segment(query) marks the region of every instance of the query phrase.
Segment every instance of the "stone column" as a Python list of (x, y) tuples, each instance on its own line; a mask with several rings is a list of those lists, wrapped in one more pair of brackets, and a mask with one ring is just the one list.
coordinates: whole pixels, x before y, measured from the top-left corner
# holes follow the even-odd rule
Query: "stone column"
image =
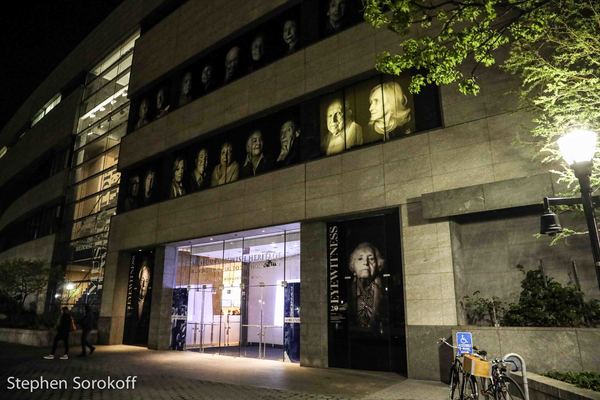
[(98, 325), (98, 342), (102, 344), (122, 344), (125, 315), (130, 255), (130, 252), (108, 252), (107, 257), (103, 285), (102, 300)]
[(326, 224), (322, 222), (310, 222), (301, 224), (301, 306), (300, 315), (301, 319), (300, 350), (300, 364), (304, 366), (321, 367), (328, 367), (328, 341), (327, 318), (327, 267)]
[(176, 265), (177, 250), (175, 246), (162, 246), (155, 249), (155, 259), (152, 300), (151, 304), (149, 334), (148, 339), (148, 348), (153, 349), (162, 350), (169, 349), (170, 344), (171, 330), (172, 295), (176, 272)]

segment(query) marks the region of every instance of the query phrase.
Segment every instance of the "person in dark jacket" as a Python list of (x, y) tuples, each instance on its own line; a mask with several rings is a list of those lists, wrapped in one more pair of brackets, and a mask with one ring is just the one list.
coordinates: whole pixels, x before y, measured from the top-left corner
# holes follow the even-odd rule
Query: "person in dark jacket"
[(90, 355), (97, 349), (88, 342), (87, 338), (91, 331), (94, 326), (94, 316), (90, 307), (88, 303), (85, 306), (85, 313), (79, 324), (81, 328), (81, 353), (78, 357), (85, 357), (87, 348), (91, 349), (90, 350)]
[(61, 316), (58, 323), (56, 336), (55, 335), (51, 354), (44, 357), (46, 359), (54, 359), (57, 346), (59, 341), (63, 340), (65, 348), (65, 354), (59, 358), (62, 359), (68, 359), (69, 347), (69, 334), (71, 330), (73, 325), (73, 321), (70, 313), (68, 307), (63, 307)]
[(95, 347), (88, 342), (88, 336), (93, 327), (93, 318), (94, 318), (89, 305), (85, 305), (85, 313), (83, 317), (80, 321), (80, 326), (82, 330), (81, 340), (82, 352), (79, 356), (84, 358), (86, 355), (86, 349), (89, 348), (90, 355), (95, 351)]

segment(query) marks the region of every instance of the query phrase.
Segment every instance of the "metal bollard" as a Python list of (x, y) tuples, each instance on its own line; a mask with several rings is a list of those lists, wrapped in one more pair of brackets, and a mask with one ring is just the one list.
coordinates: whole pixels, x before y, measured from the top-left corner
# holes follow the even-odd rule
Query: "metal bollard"
[(520, 362), (522, 367), (522, 371), (523, 389), (525, 397), (525, 399), (523, 400), (529, 400), (529, 394), (527, 376), (525, 359), (524, 361), (523, 357), (516, 353), (508, 353), (503, 357), (503, 361), (511, 357), (517, 358)]

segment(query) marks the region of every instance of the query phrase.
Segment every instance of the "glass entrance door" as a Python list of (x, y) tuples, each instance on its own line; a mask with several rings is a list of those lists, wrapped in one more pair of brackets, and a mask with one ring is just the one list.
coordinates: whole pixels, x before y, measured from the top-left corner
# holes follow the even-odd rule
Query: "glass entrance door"
[(267, 228), (251, 235), (234, 234), (219, 241), (213, 238), (201, 239), (199, 243), (178, 247), (178, 266), (173, 299), (172, 338), (172, 348), (179, 350), (185, 349), (199, 352), (293, 362), (299, 362), (299, 303), (300, 257), (299, 229), (291, 230)]

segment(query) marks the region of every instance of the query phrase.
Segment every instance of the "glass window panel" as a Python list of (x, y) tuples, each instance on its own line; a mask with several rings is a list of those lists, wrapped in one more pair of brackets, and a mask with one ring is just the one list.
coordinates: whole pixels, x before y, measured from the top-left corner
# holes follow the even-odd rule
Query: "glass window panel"
[(275, 234), (277, 235), (262, 236), (244, 239), (244, 260), (249, 263), (250, 272), (249, 283), (250, 286), (270, 285), (276, 285), (284, 279), (284, 234)]
[[(113, 113), (110, 117), (110, 127), (112, 128), (127, 122), (129, 110), (129, 105), (128, 105)], [(125, 97), (125, 101), (127, 101), (126, 96)]]
[(118, 162), (119, 151), (119, 147), (117, 146), (118, 147), (114, 147), (110, 150), (102, 157), (100, 158), (104, 158), (104, 169), (107, 169), (117, 164)]
[(44, 116), (44, 110), (42, 109), (43, 110), (39, 110), (34, 116), (32, 120), (31, 125), (32, 127), (38, 123)]
[(136, 33), (130, 40), (121, 47), (120, 52), (121, 56), (132, 50), (135, 44), (135, 42), (139, 36), (139, 33)]
[(103, 232), (107, 232), (108, 230), (111, 216), (115, 214), (115, 208), (107, 209), (78, 221), (73, 224), (71, 236), (71, 240), (74, 240), (83, 237), (97, 234)]
[(118, 68), (118, 73), (120, 74), (132, 65), (132, 62), (133, 54), (130, 54), (130, 55), (120, 62)]
[(103, 162), (104, 164), (103, 156), (91, 160), (85, 163), (79, 167), (75, 169), (75, 182), (78, 182), (91, 176), (98, 173), (103, 170)]
[(101, 248), (106, 248), (108, 236), (108, 232), (102, 232), (101, 234), (71, 242), (69, 246), (70, 248), (70, 259), (73, 261), (77, 260), (79, 263), (81, 260), (92, 259), (97, 253), (96, 249)]
[(191, 258), (191, 246), (184, 246), (178, 248), (177, 257), (177, 270), (175, 278), (175, 287), (186, 287), (190, 284)]
[(117, 199), (118, 187), (114, 187), (114, 188), (76, 203), (74, 209), (74, 218), (75, 220), (89, 216), (102, 210), (102, 209), (113, 208), (116, 206)]
[(113, 129), (110, 132), (107, 136), (108, 141), (107, 148), (109, 148), (115, 145), (120, 143), (121, 138), (126, 134), (126, 124), (122, 124), (117, 126)]
[(87, 128), (80, 133), (78, 135), (76, 143), (76, 149), (98, 138), (108, 132), (110, 128), (110, 121), (107, 120), (98, 121), (91, 126)]
[(285, 265), (285, 280), (289, 282), (300, 282), (300, 231), (286, 231), (286, 240), (285, 244), (286, 248)]
[(95, 141), (84, 147), (75, 154), (74, 160), (74, 164), (78, 165), (88, 160), (97, 156), (106, 150), (107, 146), (107, 136)]
[(117, 76), (118, 72), (119, 65), (115, 65), (107, 71), (101, 76), (98, 77), (87, 85), (85, 91), (84, 98), (87, 98), (95, 92), (106, 85)]
[(116, 169), (112, 169), (112, 170), (90, 179), (83, 182), (75, 187), (75, 199), (77, 200), (88, 196), (94, 193), (105, 190), (111, 187), (118, 185), (120, 178), (120, 173)]

